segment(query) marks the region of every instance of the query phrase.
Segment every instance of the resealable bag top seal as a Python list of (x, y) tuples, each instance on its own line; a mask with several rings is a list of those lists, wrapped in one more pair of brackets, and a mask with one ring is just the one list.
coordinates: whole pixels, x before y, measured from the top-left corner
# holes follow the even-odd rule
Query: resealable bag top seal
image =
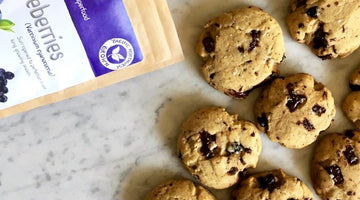
[(63, 1), (53, 0), (28, 0), (16, 2), (8, 0), (0, 0), (0, 117), (5, 117), (10, 115), (69, 98), (113, 84), (160, 68), (183, 60), (183, 54), (173, 21), (166, 0), (153, 0), (149, 1), (139, 0), (67, 0)]

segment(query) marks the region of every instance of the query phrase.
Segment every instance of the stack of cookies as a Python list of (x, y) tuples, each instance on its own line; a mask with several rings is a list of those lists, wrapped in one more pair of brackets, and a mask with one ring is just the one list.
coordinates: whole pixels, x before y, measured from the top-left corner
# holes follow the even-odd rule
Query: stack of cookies
[[(233, 98), (244, 99), (254, 89), (260, 86), (265, 86), (261, 94), (254, 103), (254, 111), (256, 123), (240, 119), (236, 114), (231, 114), (221, 107), (205, 107), (192, 114), (182, 125), (177, 146), (178, 156), (184, 166), (203, 187), (189, 180), (171, 180), (156, 187), (147, 195), (147, 200), (212, 200), (216, 198), (204, 188), (223, 189), (237, 185), (232, 194), (233, 199), (242, 200), (272, 199), (277, 200), (314, 200), (312, 192), (300, 179), (286, 174), (281, 168), (254, 174), (248, 173), (249, 169), (256, 168), (262, 148), (260, 133), (265, 133), (271, 141), (276, 142), (287, 148), (301, 149), (315, 142), (321, 132), (325, 131), (332, 123), (336, 113), (334, 99), (330, 90), (321, 83), (317, 82), (311, 74), (299, 73), (282, 78), (277, 67), (285, 58), (284, 40), (281, 28), (276, 20), (260, 8), (250, 6), (225, 13), (209, 21), (201, 33), (195, 49), (205, 62), (201, 69), (205, 80), (215, 89)], [(349, 55), (360, 46), (360, 0), (292, 0), (287, 22), (292, 37), (298, 42), (307, 44), (317, 56), (323, 59), (343, 58)], [(311, 165), (311, 176), (315, 191), (323, 200), (338, 199), (360, 199), (360, 164), (358, 158), (360, 151), (360, 132), (352, 129), (342, 134), (338, 133), (328, 134), (317, 143)], [(355, 91), (347, 97), (343, 105), (343, 109), (347, 116), (360, 128), (360, 91), (360, 68), (351, 75), (350, 86)]]

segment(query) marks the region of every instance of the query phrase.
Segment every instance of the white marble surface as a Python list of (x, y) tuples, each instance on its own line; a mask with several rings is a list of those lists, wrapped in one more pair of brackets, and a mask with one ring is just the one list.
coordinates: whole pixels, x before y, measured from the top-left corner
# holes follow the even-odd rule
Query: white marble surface
[[(309, 72), (331, 89), (336, 100), (337, 112), (335, 121), (327, 132), (341, 131), (353, 127), (345, 118), (340, 108), (341, 103), (349, 91), (347, 81), (350, 72), (359, 65), (360, 50), (346, 59), (330, 61), (322, 61), (313, 55), (306, 46), (298, 44), (291, 39), (287, 30), (284, 19), (288, 8), (288, 0), (271, 1), (267, 0), (184, 0), (178, 1), (170, 0), (169, 4), (175, 20), (186, 58), (183, 62), (85, 95), (0, 120), (0, 200), (141, 200), (151, 188), (169, 178), (178, 177), (190, 177), (176, 157), (175, 148), (179, 128), (183, 120), (192, 112), (206, 105), (225, 106), (230, 112), (237, 113), (242, 118), (254, 121), (252, 106), (261, 89), (257, 89), (245, 100), (234, 100), (213, 89), (202, 79), (199, 69), (201, 61), (194, 52), (194, 45), (203, 24), (209, 19), (229, 9), (252, 4), (263, 8), (277, 19), (283, 28), (286, 44), (287, 58), (280, 68), (283, 75), (299, 72)], [(258, 168), (250, 172), (282, 167), (287, 172), (302, 179), (310, 186), (309, 163), (314, 145), (301, 150), (289, 150), (269, 141), (262, 133), (263, 149)], [(214, 191), (218, 198), (225, 200), (229, 199), (229, 191)]]

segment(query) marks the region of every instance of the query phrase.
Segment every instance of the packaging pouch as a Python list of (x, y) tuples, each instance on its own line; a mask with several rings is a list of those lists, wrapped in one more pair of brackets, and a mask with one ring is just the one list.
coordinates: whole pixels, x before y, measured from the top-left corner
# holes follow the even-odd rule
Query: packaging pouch
[(166, 0), (26, 0), (20, 1), (0, 0), (0, 117), (4, 117), (88, 92), (155, 70), (182, 60), (183, 54), (173, 21)]

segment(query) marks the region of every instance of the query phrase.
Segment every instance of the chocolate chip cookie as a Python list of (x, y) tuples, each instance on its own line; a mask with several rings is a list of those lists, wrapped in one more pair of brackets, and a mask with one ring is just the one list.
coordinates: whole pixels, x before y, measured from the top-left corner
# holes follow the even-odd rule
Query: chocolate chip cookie
[(216, 107), (206, 107), (195, 112), (183, 123), (178, 141), (178, 154), (187, 170), (197, 179), (206, 186), (218, 189), (222, 189), (227, 188), (235, 184), (240, 178), (246, 174), (248, 168), (252, 168), (256, 167), (262, 146), (260, 135), (258, 130), (255, 125), (247, 121), (238, 119), (237, 115), (232, 115), (226, 112), (224, 108)]
[(259, 8), (252, 6), (228, 12), (223, 14), (211, 20), (205, 25), (197, 43), (196, 48), (197, 53), (206, 61), (202, 68), (202, 72), (205, 79), (211, 86), (229, 96), (236, 98), (245, 98), (254, 87), (275, 76), (278, 71), (277, 66), (285, 56), (284, 40), (281, 28), (277, 21), (270, 15)]
[(246, 200), (263, 199), (286, 200), (312, 200), (313, 198), (312, 192), (310, 190), (301, 180), (295, 177), (290, 176), (286, 174), (280, 169), (279, 170), (275, 170), (261, 173), (253, 175), (249, 177), (240, 183), (239, 188), (233, 192), (233, 196), (235, 200)]
[(322, 199), (334, 199), (349, 200), (360, 199), (360, 165), (359, 161), (360, 149), (360, 132), (350, 130), (345, 132), (345, 134), (335, 133), (327, 135), (317, 144), (311, 166), (311, 175), (314, 187), (318, 195), (322, 197)]
[(264, 90), (255, 103), (255, 115), (257, 119), (258, 128), (267, 134), (270, 140), (277, 142), (286, 147), (298, 149), (305, 147), (316, 140), (320, 132), (329, 127), (335, 115), (335, 106), (332, 94), (323, 84), (316, 82), (312, 76), (308, 74), (300, 73), (284, 78), (277, 78), (268, 86)]
[(357, 92), (352, 92), (346, 97), (342, 107), (344, 112), (348, 118), (351, 121), (356, 125), (356, 127), (360, 128), (360, 91), (355, 91)]
[(204, 188), (200, 186), (194, 184), (192, 181), (184, 179), (180, 179), (182, 180), (170, 180), (156, 187), (150, 192), (146, 198), (146, 200), (177, 200), (175, 199), (182, 200), (216, 200), (216, 198), (208, 191)]
[(348, 56), (360, 46), (360, 0), (291, 0), (290, 13), (287, 18), (287, 23), (291, 34), (294, 39), (300, 43), (306, 43), (316, 55), (323, 59), (329, 59)]

